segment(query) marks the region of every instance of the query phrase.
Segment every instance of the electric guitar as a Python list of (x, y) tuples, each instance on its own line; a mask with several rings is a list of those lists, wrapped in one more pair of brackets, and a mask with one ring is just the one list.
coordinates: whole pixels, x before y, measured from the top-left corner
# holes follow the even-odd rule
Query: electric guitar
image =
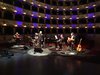
[(76, 49), (79, 53), (82, 49), (81, 43), (82, 39), (83, 38), (81, 38), (77, 47)]

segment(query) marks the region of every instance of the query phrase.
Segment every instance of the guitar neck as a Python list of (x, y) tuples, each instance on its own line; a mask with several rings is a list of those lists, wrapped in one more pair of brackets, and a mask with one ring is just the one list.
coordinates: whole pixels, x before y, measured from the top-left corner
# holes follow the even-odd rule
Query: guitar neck
[(82, 38), (81, 38), (79, 42), (79, 44), (81, 44)]

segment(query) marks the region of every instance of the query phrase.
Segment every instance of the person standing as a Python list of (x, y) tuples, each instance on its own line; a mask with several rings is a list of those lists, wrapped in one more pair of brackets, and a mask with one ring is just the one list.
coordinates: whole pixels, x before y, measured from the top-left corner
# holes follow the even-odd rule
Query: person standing
[(68, 46), (68, 47), (70, 50), (74, 50), (75, 48), (75, 39), (76, 37), (74, 33), (73, 32), (70, 34), (70, 38), (69, 36), (67, 40)]

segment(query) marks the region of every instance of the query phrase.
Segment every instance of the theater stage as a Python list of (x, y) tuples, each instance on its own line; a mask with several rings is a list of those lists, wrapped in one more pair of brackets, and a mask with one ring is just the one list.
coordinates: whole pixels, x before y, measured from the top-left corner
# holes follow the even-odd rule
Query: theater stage
[[(82, 55), (76, 54), (74, 56), (72, 52), (72, 55), (68, 55), (67, 52), (64, 54), (62, 54), (62, 51), (58, 51), (54, 50), (51, 49), (56, 49), (53, 47), (49, 47), (42, 50), (44, 51), (42, 53), (38, 53), (38, 52), (34, 54), (34, 50), (33, 48), (25, 50), (26, 49), (11, 49), (10, 52), (15, 54), (10, 57), (6, 56), (0, 56), (0, 75), (100, 75), (100, 60), (99, 62), (100, 56), (92, 55), (91, 57), (91, 54), (87, 53)], [(49, 50), (50, 48), (51, 50)]]

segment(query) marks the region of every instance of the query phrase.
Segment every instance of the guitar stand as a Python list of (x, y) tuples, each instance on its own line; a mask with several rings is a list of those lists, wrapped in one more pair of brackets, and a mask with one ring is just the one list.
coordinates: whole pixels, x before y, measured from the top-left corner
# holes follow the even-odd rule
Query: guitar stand
[(3, 57), (6, 57), (11, 58), (9, 57), (14, 56), (14, 53), (13, 53), (7, 50), (10, 50), (8, 49), (3, 49), (1, 53), (2, 58)]

